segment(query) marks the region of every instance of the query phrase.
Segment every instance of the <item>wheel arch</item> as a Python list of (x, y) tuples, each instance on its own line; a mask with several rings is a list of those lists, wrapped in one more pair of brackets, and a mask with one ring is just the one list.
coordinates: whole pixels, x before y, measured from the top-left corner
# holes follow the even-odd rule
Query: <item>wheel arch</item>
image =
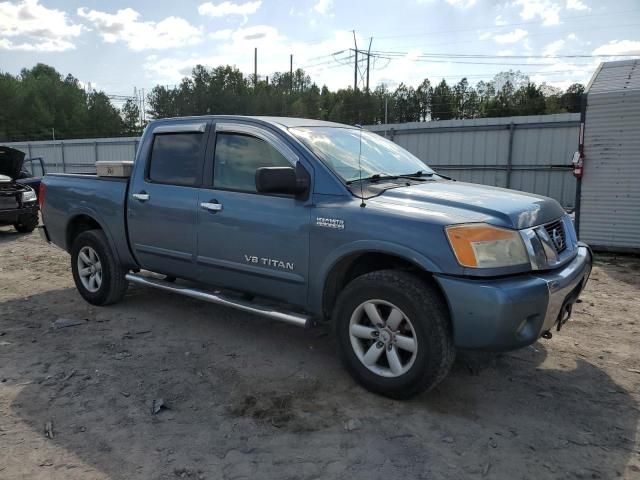
[(110, 248), (117, 262), (120, 262), (119, 254), (109, 230), (93, 211), (80, 210), (73, 213), (70, 217), (65, 229), (65, 249), (70, 253), (75, 238), (85, 231), (97, 229), (102, 231), (105, 235)]
[(323, 270), (322, 285), (317, 296), (318, 310), (322, 312), (324, 319), (330, 316), (340, 291), (352, 280), (364, 274), (379, 270), (394, 269), (412, 272), (425, 281), (431, 284), (446, 298), (439, 284), (433, 278), (433, 274), (440, 272), (438, 266), (425, 256), (412, 250), (396, 246), (391, 247), (381, 244), (369, 244), (350, 249), (335, 255)]

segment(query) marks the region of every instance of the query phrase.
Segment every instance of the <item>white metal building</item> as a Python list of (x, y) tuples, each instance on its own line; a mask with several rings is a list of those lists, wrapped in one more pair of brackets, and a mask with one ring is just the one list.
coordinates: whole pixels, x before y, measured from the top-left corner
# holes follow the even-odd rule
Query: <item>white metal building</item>
[(640, 252), (640, 59), (601, 63), (587, 86), (586, 105), (583, 109), (584, 131), (583, 135), (584, 173), (578, 188), (579, 207), (578, 220), (579, 238), (597, 248), (606, 250)]

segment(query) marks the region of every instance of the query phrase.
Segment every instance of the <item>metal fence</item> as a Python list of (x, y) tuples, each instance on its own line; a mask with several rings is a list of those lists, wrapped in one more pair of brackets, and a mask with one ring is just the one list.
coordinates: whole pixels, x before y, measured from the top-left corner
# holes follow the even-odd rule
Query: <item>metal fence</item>
[[(571, 171), (570, 161), (578, 146), (579, 114), (557, 114), (552, 115), (457, 120), (366, 126), (370, 130), (386, 136), (424, 160), (437, 171), (460, 180), (522, 190), (555, 198), (566, 208), (574, 208), (576, 183)], [(24, 151), (30, 157), (43, 157), (48, 172), (95, 173), (95, 162), (99, 160), (133, 160), (139, 141), (138, 137), (22, 142), (6, 144)]]
[(458, 180), (521, 190), (555, 198), (566, 208), (574, 208), (576, 181), (572, 173), (571, 161), (574, 153), (578, 148), (580, 114), (555, 114), (550, 115), (491, 118), (467, 120), (454, 120), (419, 123), (377, 125), (364, 127), (392, 140), (429, 164), (435, 170)]
[(95, 173), (95, 161), (104, 161), (133, 160), (139, 141), (139, 137), (125, 137), (121, 138), (83, 139), (5, 143), (5, 145), (24, 151), (28, 158), (42, 157), (45, 165), (46, 171), (52, 173)]

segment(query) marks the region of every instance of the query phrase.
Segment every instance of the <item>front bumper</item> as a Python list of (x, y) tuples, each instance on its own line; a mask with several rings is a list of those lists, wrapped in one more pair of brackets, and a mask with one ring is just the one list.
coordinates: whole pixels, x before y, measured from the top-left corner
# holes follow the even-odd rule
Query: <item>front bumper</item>
[(470, 348), (490, 350), (510, 350), (526, 346), (534, 342), (545, 332), (566, 321), (571, 305), (578, 297), (587, 282), (592, 266), (592, 254), (588, 246), (580, 244), (575, 258), (563, 267), (550, 271), (496, 279), (473, 279), (453, 277), (437, 274), (435, 277), (447, 298), (452, 318), (455, 345), (462, 348)]
[(5, 210), (0, 210), (0, 225), (11, 225), (19, 222), (20, 218), (27, 217), (33, 215), (37, 215), (38, 209), (38, 205), (35, 201), (33, 204), (28, 204), (21, 208)]

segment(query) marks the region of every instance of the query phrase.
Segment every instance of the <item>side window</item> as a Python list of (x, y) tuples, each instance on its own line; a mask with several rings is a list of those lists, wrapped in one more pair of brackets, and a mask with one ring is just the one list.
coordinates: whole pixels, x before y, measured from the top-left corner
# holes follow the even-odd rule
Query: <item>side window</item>
[(242, 191), (256, 193), (255, 173), (258, 168), (265, 167), (282, 167), (291, 166), (290, 162), (272, 146), (263, 140), (249, 135), (236, 133), (217, 133), (214, 163), (214, 188)]
[(148, 171), (148, 179), (153, 182), (186, 186), (196, 186), (199, 182), (202, 165), (202, 150), (204, 143), (204, 135), (200, 133), (173, 133), (169, 134), (155, 134)]

